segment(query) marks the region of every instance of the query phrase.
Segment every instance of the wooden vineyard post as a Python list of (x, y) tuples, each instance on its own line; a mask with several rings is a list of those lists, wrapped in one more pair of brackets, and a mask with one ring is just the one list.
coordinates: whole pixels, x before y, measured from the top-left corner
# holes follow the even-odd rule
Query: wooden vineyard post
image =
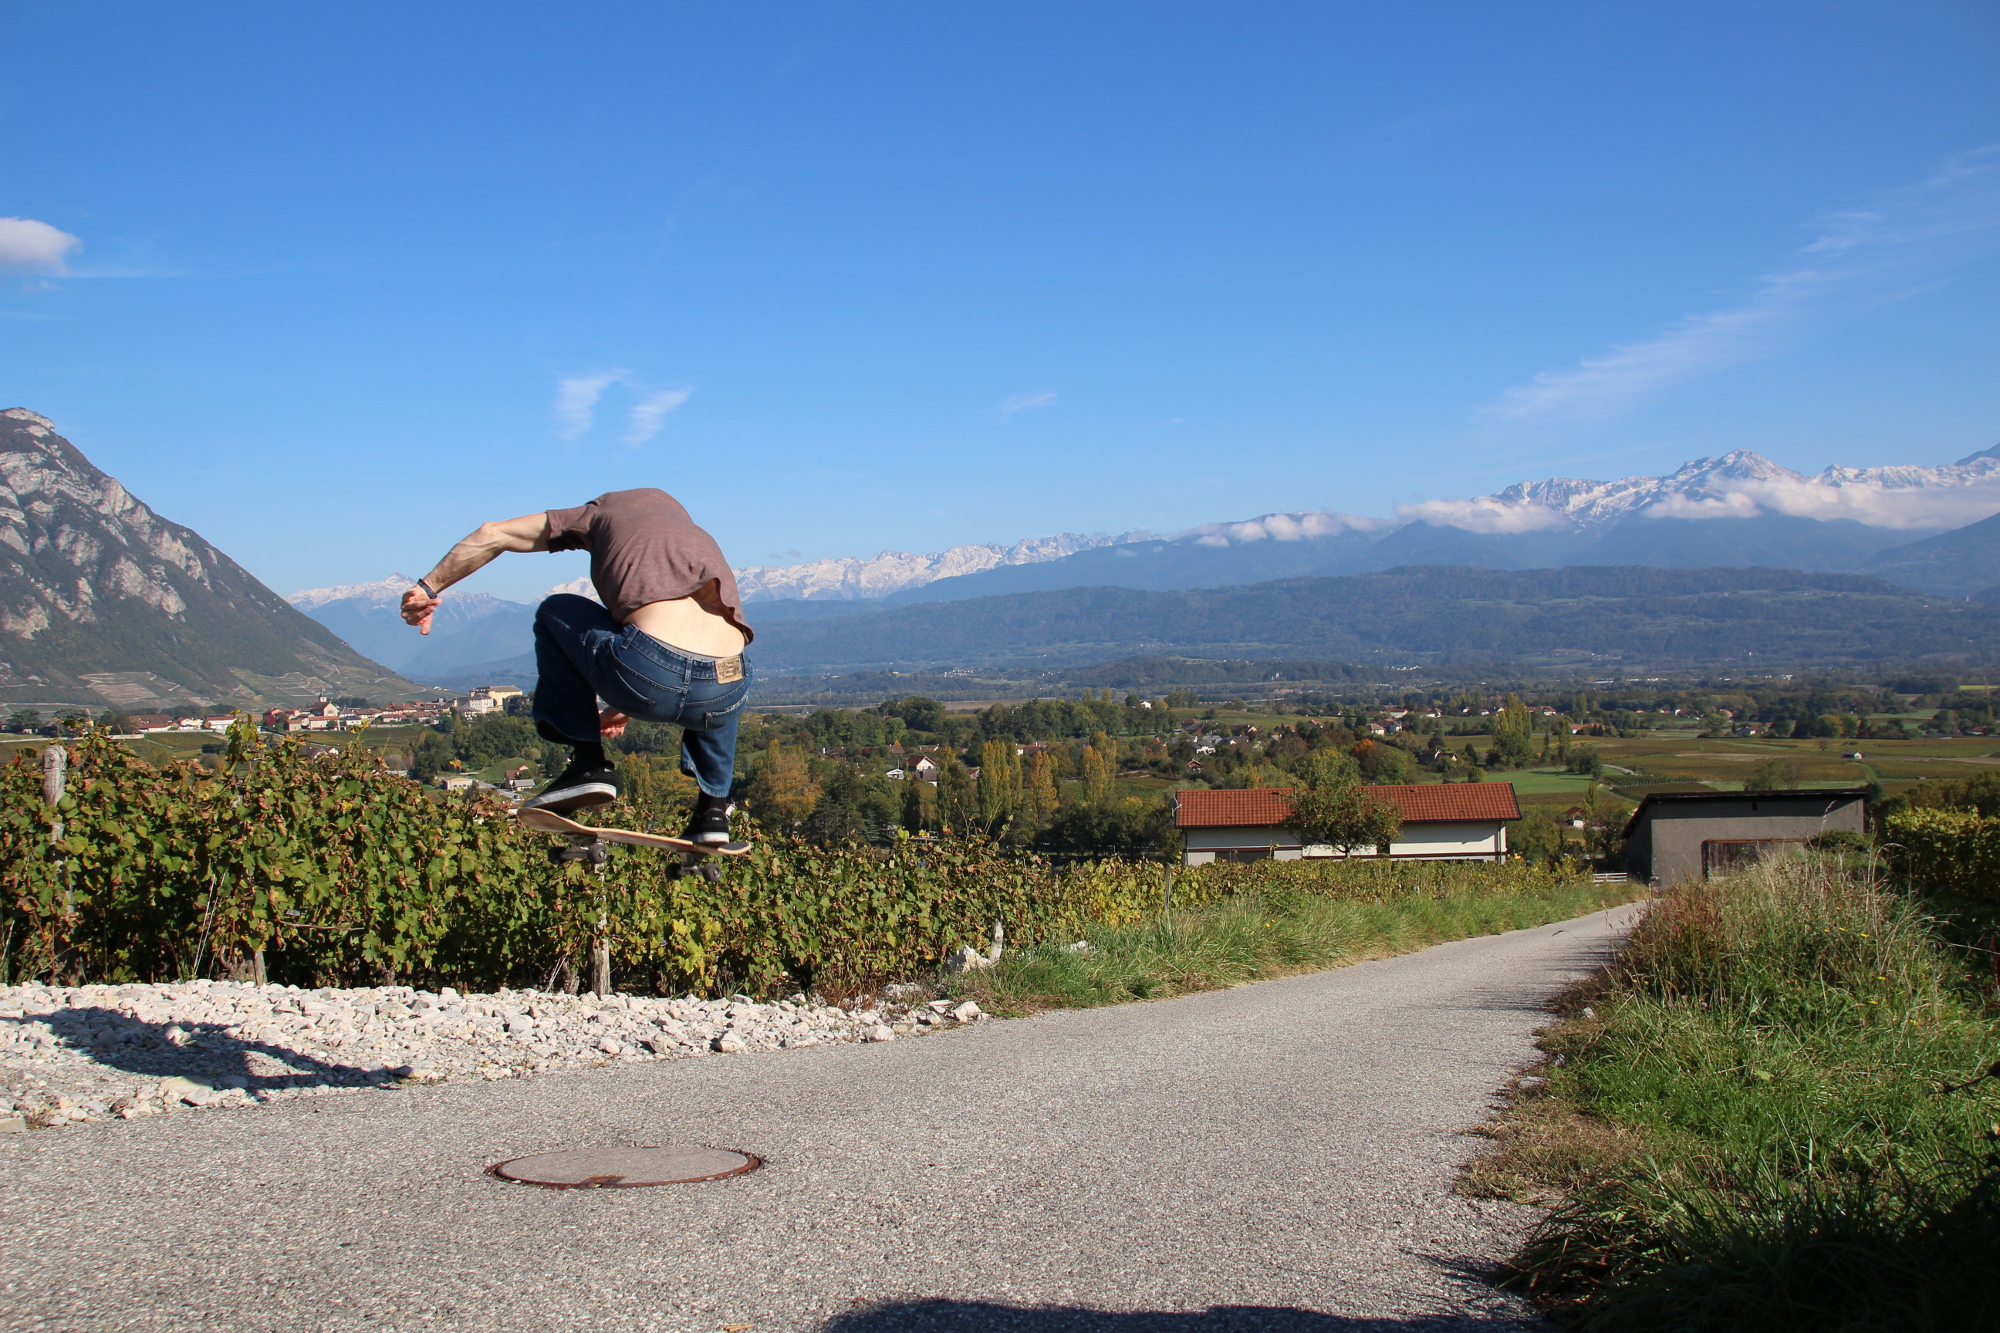
[(599, 938), (592, 943), (592, 991), (600, 1000), (611, 993), (611, 971), (610, 944), (604, 933), (609, 928), (605, 917), (599, 916)]
[(599, 911), (596, 936), (592, 946), (592, 991), (600, 1000), (611, 994), (611, 965), (608, 915), (604, 903), (604, 867), (601, 862), (596, 868), (599, 887), (598, 893)]
[[(52, 811), (56, 810), (64, 796), (66, 783), (67, 750), (59, 744), (51, 744), (44, 749), (41, 756), (42, 774), (41, 793), (45, 806)], [(53, 845), (64, 836), (65, 828), (63, 821), (58, 817), (50, 827), (51, 859), (61, 864), (60, 859), (55, 856)], [(73, 895), (66, 881), (63, 890), (63, 905), (66, 916), (73, 908)]]

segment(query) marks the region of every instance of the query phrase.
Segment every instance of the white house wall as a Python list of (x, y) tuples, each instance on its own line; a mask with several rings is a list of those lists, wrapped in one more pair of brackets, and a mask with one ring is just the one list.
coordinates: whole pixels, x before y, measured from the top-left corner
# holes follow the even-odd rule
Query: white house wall
[[(1498, 859), (1506, 853), (1505, 821), (1442, 821), (1404, 824), (1398, 841), (1391, 845), (1390, 857), (1412, 859)], [(1268, 851), (1277, 861), (1337, 856), (1333, 848), (1322, 845), (1304, 845), (1295, 830), (1270, 826), (1200, 827), (1183, 829), (1185, 865), (1198, 865), (1214, 861), (1217, 852)], [(1373, 851), (1357, 851), (1356, 857), (1373, 857)]]

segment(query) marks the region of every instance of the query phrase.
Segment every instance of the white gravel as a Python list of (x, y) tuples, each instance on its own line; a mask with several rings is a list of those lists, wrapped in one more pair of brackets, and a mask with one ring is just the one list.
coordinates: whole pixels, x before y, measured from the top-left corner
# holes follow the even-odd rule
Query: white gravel
[(179, 984), (66, 987), (0, 986), (0, 1132), (258, 1103), (396, 1084), (518, 1077), (554, 1068), (663, 1060), (858, 1041), (884, 1041), (957, 1027), (983, 1018), (976, 1005), (920, 1000), (916, 986), (892, 987), (903, 996), (850, 1010), (793, 997), (790, 1001), (672, 999), (505, 990), (492, 994), (431, 993), (404, 987), (305, 990), (283, 986), (260, 987), (202, 980)]

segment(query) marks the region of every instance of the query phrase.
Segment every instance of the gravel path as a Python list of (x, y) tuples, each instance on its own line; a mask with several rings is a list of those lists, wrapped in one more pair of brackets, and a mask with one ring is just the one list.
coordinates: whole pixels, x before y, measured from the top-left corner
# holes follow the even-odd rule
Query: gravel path
[[(1524, 1211), (1452, 1195), (1454, 1165), (1479, 1147), (1459, 1132), (1486, 1116), (1492, 1090), (1530, 1056), (1543, 998), (1597, 961), (1630, 907), (1573, 922), (1449, 944), (1419, 954), (1176, 1000), (965, 1026), (922, 1042), (852, 1042), (713, 1058), (625, 1062), (526, 1079), (456, 1082), (0, 1135), (0, 1327), (63, 1330), (756, 1330), (1191, 1333), (1533, 1327), (1518, 1305), (1484, 1286), (1474, 1272), (1518, 1237)], [(702, 1142), (761, 1154), (763, 1170), (708, 1185), (553, 1192), (496, 1181), (483, 1168), (513, 1156), (562, 1148)]]
[(720, 1001), (508, 991), (487, 995), (419, 992), (405, 987), (309, 990), (205, 982), (80, 987), (0, 986), (0, 1129), (53, 1128), (111, 1118), (133, 1119), (184, 1110), (233, 1107), (375, 1087), (530, 1075), (561, 1068), (811, 1046), (829, 1042), (884, 1041), (942, 1030), (981, 1018), (977, 1004), (894, 1000), (855, 1012), (793, 1000), (759, 1005), (743, 995)]

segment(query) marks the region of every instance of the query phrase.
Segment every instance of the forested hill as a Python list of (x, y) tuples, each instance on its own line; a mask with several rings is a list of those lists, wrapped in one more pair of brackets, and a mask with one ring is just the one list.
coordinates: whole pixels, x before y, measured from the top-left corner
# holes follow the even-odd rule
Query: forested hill
[(1200, 656), (1321, 659), (1377, 664), (1438, 664), (1502, 660), (1526, 664), (1807, 665), (1873, 661), (2000, 659), (2000, 608), (1917, 593), (1865, 576), (1749, 568), (1687, 570), (1624, 566), (1515, 571), (1450, 567), (1411, 567), (1348, 577), (1298, 578), (1220, 589), (1161, 592), (1102, 587), (1027, 593), (930, 604), (837, 619), (780, 621), (761, 628), (754, 655), (763, 670), (826, 670), (865, 666), (1073, 666), (1125, 655), (1185, 652)]

